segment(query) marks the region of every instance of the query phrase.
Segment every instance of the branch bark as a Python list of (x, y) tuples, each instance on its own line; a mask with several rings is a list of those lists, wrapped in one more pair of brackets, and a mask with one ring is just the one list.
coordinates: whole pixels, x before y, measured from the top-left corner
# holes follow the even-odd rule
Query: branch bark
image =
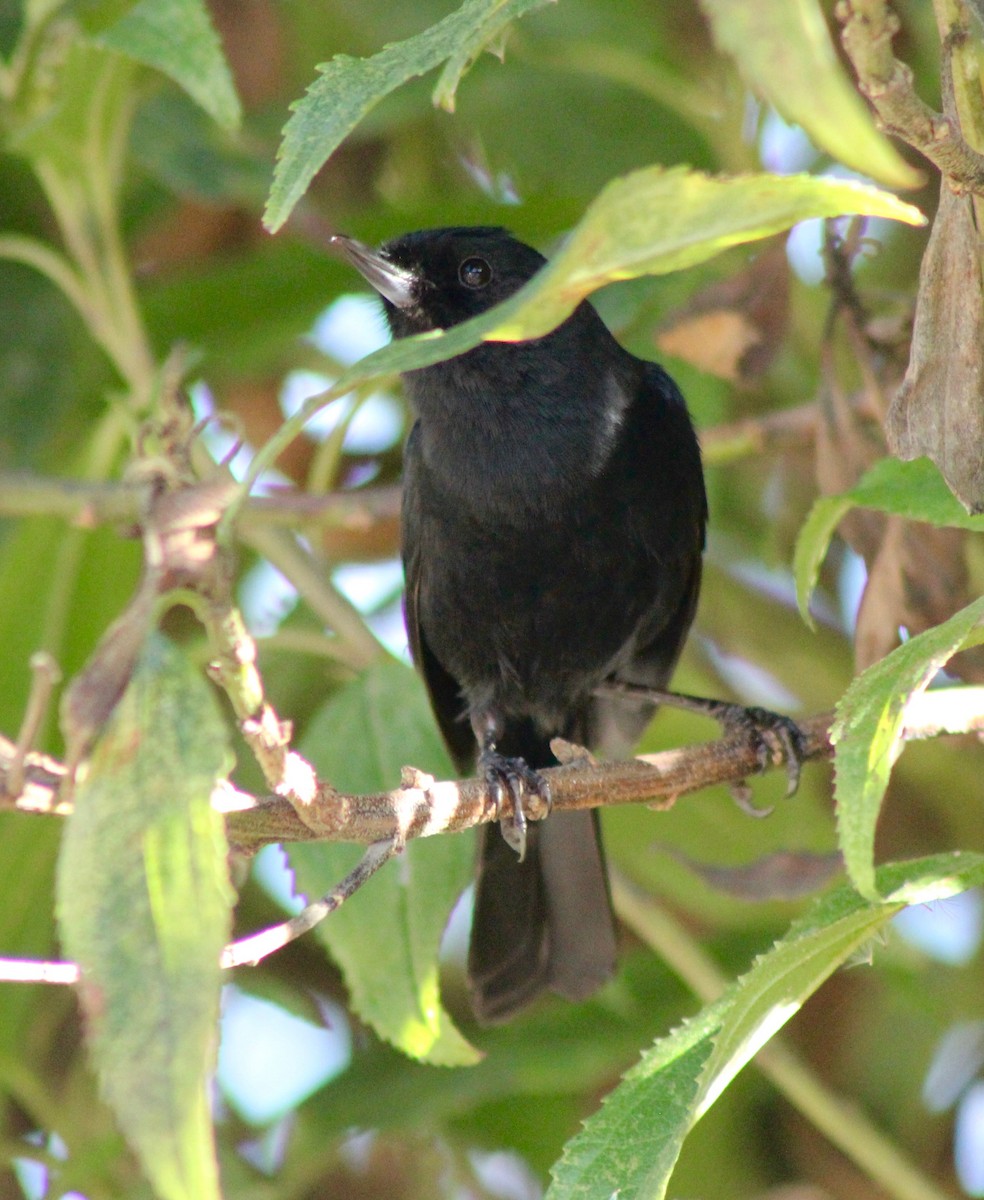
[[(224, 814), (230, 843), (248, 854), (270, 843), (317, 841), (347, 842), (366, 845), (455, 832), (511, 814), (507, 799), (501, 814), (496, 813), (484, 781), (476, 778), (442, 782), (412, 767), (405, 767), (400, 787), (390, 791), (358, 795), (338, 792), (326, 781), (319, 781), (302, 818), (294, 804), (282, 796), (255, 797), (224, 781), (213, 792), (213, 806)], [(745, 734), (730, 734), (717, 740), (620, 761), (596, 762), (584, 756), (542, 772), (550, 784), (553, 811), (576, 810), (640, 803), (665, 811), (679, 799), (715, 785), (735, 785), (763, 771), (755, 747)], [(66, 772), (65, 765), (47, 756), (32, 752), (18, 765), (17, 747), (0, 735), (0, 810), (59, 816), (69, 815), (72, 806), (59, 798), (59, 789)], [(905, 741), (984, 732), (984, 687), (958, 687), (927, 692), (909, 700), (903, 735)], [(834, 715), (829, 711), (797, 721), (804, 738), (803, 761), (823, 761), (834, 755), (828, 732)], [(23, 771), (23, 788), (15, 797), (6, 788), (12, 769)], [(526, 813), (534, 821), (546, 815), (536, 803)], [(767, 765), (766, 770), (785, 767), (781, 759)]]
[[(326, 782), (320, 782), (302, 818), (290, 800), (277, 796), (254, 797), (224, 784), (216, 790), (212, 803), (225, 814), (230, 843), (248, 853), (270, 843), (322, 840), (368, 844), (458, 831), (498, 818), (483, 780), (440, 781), (407, 766), (400, 788), (361, 796), (337, 792)], [(550, 784), (554, 811), (645, 802), (659, 809), (670, 808), (678, 798), (717, 784), (737, 784), (762, 769), (755, 748), (745, 735), (729, 735), (718, 740), (623, 761), (597, 763), (584, 757), (542, 772)], [(18, 797), (6, 796), (4, 784), (16, 750), (11, 742), (0, 737), (0, 808), (65, 816), (70, 808), (57, 798), (65, 767), (42, 755), (29, 755), (24, 765), (24, 789)], [(827, 759), (833, 753), (827, 732), (833, 715), (825, 712), (798, 722), (805, 737), (804, 761)], [(547, 815), (531, 806), (531, 820)], [(508, 801), (501, 815), (509, 816)]]
[[(288, 489), (276, 494), (248, 499), (240, 515), (238, 524), (244, 533), (265, 531), (273, 528), (318, 529), (322, 547), (335, 558), (356, 561), (396, 552), (401, 488), (395, 484), (354, 490), (345, 490), (319, 495)], [(108, 523), (135, 527), (145, 513), (147, 484), (124, 481), (105, 483), (36, 475), (28, 472), (0, 472), (0, 515), (11, 517), (56, 516), (85, 529)], [(368, 538), (380, 552), (367, 554), (365, 543)]]
[(911, 68), (894, 57), (890, 43), (900, 27), (898, 19), (884, 0), (841, 0), (835, 12), (843, 26), (842, 44), (857, 73), (859, 89), (870, 101), (886, 131), (902, 139), (922, 154), (938, 168), (955, 190), (984, 192), (984, 157), (965, 138), (955, 117), (936, 112), (915, 93)]

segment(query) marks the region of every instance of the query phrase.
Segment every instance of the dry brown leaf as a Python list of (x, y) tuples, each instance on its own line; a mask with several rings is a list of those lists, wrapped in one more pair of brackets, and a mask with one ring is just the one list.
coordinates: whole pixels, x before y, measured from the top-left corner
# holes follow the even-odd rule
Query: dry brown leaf
[(922, 262), (910, 360), (906, 376), (891, 405), (886, 425), (889, 446), (899, 457), (906, 460), (928, 455), (937, 465), (955, 494), (971, 512), (984, 512), (984, 302), (979, 237), (970, 196), (957, 196), (944, 186), (929, 242)]
[(656, 334), (656, 344), (662, 352), (681, 358), (703, 370), (735, 383), (747, 383), (762, 374), (772, 362), (786, 332), (789, 302), (789, 270), (783, 240), (777, 240), (742, 271), (701, 291)]
[(696, 874), (709, 886), (725, 894), (748, 901), (794, 900), (817, 892), (829, 883), (844, 867), (839, 853), (820, 854), (806, 851), (781, 851), (763, 857), (751, 863), (734, 866), (725, 866), (700, 862), (677, 851), (665, 850)]
[[(861, 671), (897, 647), (901, 628), (913, 636), (945, 620), (971, 600), (965, 554), (967, 532), (954, 529), (942, 529), (860, 508), (849, 511), (838, 529), (842, 537), (864, 559), (868, 574), (855, 628), (855, 661)], [(861, 421), (855, 406), (832, 384), (824, 398), (816, 445), (816, 472), (821, 492), (829, 495), (848, 491), (874, 462), (884, 454), (884, 447), (870, 425)], [(952, 662), (953, 671), (972, 683), (984, 678), (984, 650), (977, 648), (957, 656)]]
[(744, 314), (731, 310), (718, 310), (683, 319), (657, 336), (657, 344), (661, 352), (680, 358), (704, 371), (734, 383), (739, 382), (741, 361), (748, 351), (759, 344), (760, 335)]
[(758, 1200), (833, 1200), (833, 1193), (808, 1183), (792, 1183), (779, 1186), (761, 1194)]
[(858, 669), (862, 670), (887, 654), (899, 644), (899, 628), (904, 627), (912, 636), (943, 621), (970, 601), (964, 551), (965, 534), (961, 530), (940, 528), (895, 517), (883, 518), (883, 536), (877, 553), (868, 566), (868, 579), (858, 616), (855, 638), (855, 652)]

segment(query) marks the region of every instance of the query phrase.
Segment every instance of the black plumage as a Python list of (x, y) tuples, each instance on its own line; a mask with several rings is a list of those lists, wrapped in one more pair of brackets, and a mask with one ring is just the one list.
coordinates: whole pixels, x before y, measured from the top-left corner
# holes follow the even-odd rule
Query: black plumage
[[(417, 417), (406, 447), (403, 510), (406, 621), (413, 659), (425, 678), (436, 717), (460, 771), (481, 767), (493, 788), (544, 790), (535, 769), (555, 764), (548, 743), (556, 735), (610, 754), (628, 749), (654, 711), (646, 701), (593, 694), (609, 679), (665, 689), (691, 625), (700, 585), (706, 502), (698, 444), (683, 398), (666, 371), (623, 350), (587, 301), (551, 334), (521, 343), (488, 342), (446, 362), (405, 373), (405, 387)], [(468, 968), (475, 1012), (483, 1020), (502, 1020), (547, 989), (576, 1000), (589, 994), (614, 971), (615, 937), (595, 813), (558, 813), (529, 826), (523, 862), (494, 828), (484, 830)], [(395, 239), (376, 252), (346, 238), (334, 242), (381, 294), (394, 337), (456, 324), (510, 296), (545, 263), (541, 255), (497, 227), (426, 230)]]

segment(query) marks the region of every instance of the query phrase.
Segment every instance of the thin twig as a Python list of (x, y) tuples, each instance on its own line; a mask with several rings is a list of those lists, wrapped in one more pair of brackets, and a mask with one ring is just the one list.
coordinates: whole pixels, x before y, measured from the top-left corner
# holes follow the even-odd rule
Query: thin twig
[(77, 964), (70, 962), (0, 958), (0, 982), (53, 984), (58, 985), (70, 985), (78, 983), (81, 973)]
[(306, 906), (299, 914), (287, 921), (232, 943), (224, 949), (220, 962), (224, 969), (245, 965), (256, 965), (259, 961), (306, 933), (333, 912), (387, 862), (402, 851), (404, 845), (393, 838), (369, 846), (357, 865), (345, 878), (321, 899)]
[(38, 738), (39, 731), (47, 715), (53, 691), (61, 679), (60, 669), (52, 656), (45, 651), (37, 651), (31, 658), (32, 681), (25, 712), (17, 739), (14, 757), (8, 768), (6, 786), (10, 794), (19, 795), (25, 784), (24, 771), (26, 757)]
[[(221, 969), (229, 969), (244, 965), (253, 965), (307, 932), (336, 910), (391, 858), (402, 852), (403, 844), (395, 839), (390, 839), (369, 846), (357, 865), (344, 879), (320, 900), (309, 905), (292, 919), (225, 946), (220, 958)], [(73, 985), (79, 982), (82, 973), (77, 963), (67, 961), (49, 961), (0, 958), (0, 982)]]

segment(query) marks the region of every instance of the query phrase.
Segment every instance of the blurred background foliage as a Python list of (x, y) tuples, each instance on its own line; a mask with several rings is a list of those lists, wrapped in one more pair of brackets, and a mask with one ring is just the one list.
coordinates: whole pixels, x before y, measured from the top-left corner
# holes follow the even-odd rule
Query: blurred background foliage
[[(29, 264), (0, 255), (0, 637), (3, 648), (0, 731), (14, 737), (23, 714), (32, 652), (45, 647), (71, 677), (130, 599), (140, 571), (139, 543), (119, 526), (24, 513), (24, 475), (109, 481), (124, 471), (133, 424), (153, 408), (158, 365), (179, 345), (197, 414), (226, 414), (208, 434), (213, 454), (264, 443), (299, 396), (315, 392), (384, 336), (363, 288), (300, 221), (270, 238), (259, 221), (288, 107), (335, 54), (368, 55), (445, 17), (445, 0), (212, 0), (209, 6), (244, 111), (241, 128), (224, 128), (167, 77), (95, 47), (112, 5), (69, 4), (95, 41), (35, 63), (34, 113), (8, 93), (0, 186), (2, 234), (57, 246), (65, 233), (31, 163), (32, 137), (45, 139), (53, 175), (104, 197), (132, 275), (108, 252), (108, 309), (123, 340), (109, 355), (61, 291)], [(228, 1197), (536, 1197), (567, 1140), (648, 1042), (699, 1006), (677, 977), (626, 930), (619, 978), (585, 1006), (550, 1005), (505, 1029), (478, 1031), (467, 1013), (460, 914), (446, 938), (444, 1002), (485, 1059), (456, 1072), (411, 1062), (347, 1011), (345, 984), (315, 936), (236, 976), (228, 996), (215, 1104), (220, 1162)], [(832, 708), (854, 674), (857, 605), (882, 536), (837, 542), (824, 567), (810, 633), (795, 610), (792, 543), (819, 490), (843, 490), (882, 449), (864, 400), (865, 365), (833, 311), (817, 223), (772, 242), (733, 250), (687, 272), (615, 285), (594, 297), (604, 317), (632, 352), (662, 360), (680, 382), (704, 439), (712, 519), (705, 583), (695, 629), (675, 680), (677, 688), (805, 714)], [(561, 0), (513, 27), (502, 62), (483, 54), (459, 90), (454, 113), (433, 108), (430, 78), (411, 81), (377, 106), (320, 171), (304, 203), (336, 228), (373, 243), (413, 228), (464, 223), (503, 224), (548, 254), (611, 177), (658, 161), (716, 171), (825, 169), (833, 164), (745, 87), (732, 61), (717, 51), (697, 2)], [(397, 489), (407, 413), (397, 386), (336, 405), (277, 462), (285, 485), (341, 493), (347, 516), (305, 528), (329, 591), (297, 587), (264, 563), (262, 534), (248, 537), (237, 564), (240, 602), (258, 638), (267, 694), (340, 786), (395, 786), (400, 762), (447, 772), (434, 734), (415, 757), (390, 725), (356, 745), (359, 719), (339, 712), (358, 669), (406, 653), (399, 613)], [(981, 907), (975, 893), (897, 926), (867, 965), (834, 976), (787, 1030), (820, 1078), (855, 1102), (952, 1194), (984, 1195)], [(731, 977), (774, 942), (803, 904), (796, 887), (836, 844), (829, 770), (813, 765), (790, 802), (777, 775), (755, 784), (756, 804), (776, 806), (769, 820), (749, 821), (722, 791), (688, 799), (665, 814), (627, 807), (604, 814), (610, 865), (660, 901)], [(0, 992), (0, 1197), (149, 1195), (95, 1089), (69, 989), (5, 986)], [(875, 1197), (883, 1194), (752, 1070), (743, 1074), (687, 1140), (673, 1193), (690, 1196)], [(953, 740), (909, 748), (894, 776), (878, 832), (881, 859), (980, 846), (980, 744)], [(57, 958), (51, 899), (59, 832), (56, 821), (0, 812), (0, 953)], [(901, 379), (925, 231), (874, 221), (848, 269), (879, 348), (883, 387)], [(950, 570), (952, 609), (979, 590), (980, 551), (961, 537), (930, 556), (904, 538), (879, 566), (880, 590), (867, 596), (881, 651), (941, 615), (924, 596)], [(939, 103), (939, 45), (930, 4), (907, 0), (895, 46), (927, 102)], [(288, 902), (281, 854), (265, 851), (244, 883), (235, 919), (239, 933), (279, 920)], [(642, 748), (653, 751), (714, 735), (696, 718), (667, 711), (652, 726)], [(354, 604), (379, 640), (325, 636), (325, 603)], [(0, 6), (0, 51), (10, 65), (22, 51), (25, 13), (11, 0)], [(168, 615), (167, 630), (203, 657), (207, 653), (184, 609)], [(118, 178), (84, 179), (86, 139), (103, 137), (95, 171), (113, 166)], [(925, 171), (925, 187), (906, 196), (930, 215), (936, 206), (936, 173)], [(852, 401), (849, 433), (830, 421), (832, 395)], [(29, 22), (56, 10), (56, 4), (27, 3)], [(241, 786), (263, 788), (241, 755)], [(398, 693), (423, 706), (409, 672)], [(352, 740), (325, 746), (324, 730), (346, 731)], [(42, 749), (62, 750), (53, 720)], [(763, 878), (786, 855), (779, 885)]]

